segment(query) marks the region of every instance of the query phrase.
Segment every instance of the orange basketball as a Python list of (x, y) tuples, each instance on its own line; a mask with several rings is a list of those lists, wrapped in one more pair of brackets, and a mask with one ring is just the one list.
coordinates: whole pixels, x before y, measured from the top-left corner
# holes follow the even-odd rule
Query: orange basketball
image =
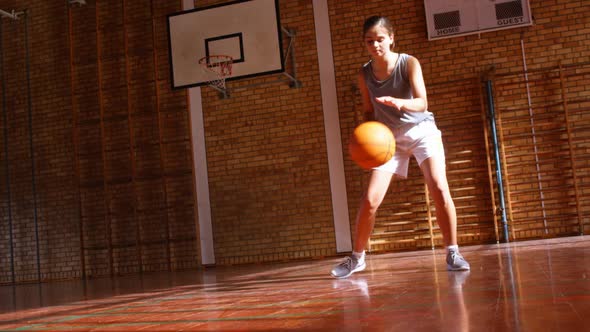
[(362, 168), (369, 169), (382, 165), (391, 159), (395, 152), (395, 139), (391, 130), (385, 125), (380, 122), (374, 121), (369, 121), (363, 123), (356, 127), (349, 141), (349, 152), (352, 160)]

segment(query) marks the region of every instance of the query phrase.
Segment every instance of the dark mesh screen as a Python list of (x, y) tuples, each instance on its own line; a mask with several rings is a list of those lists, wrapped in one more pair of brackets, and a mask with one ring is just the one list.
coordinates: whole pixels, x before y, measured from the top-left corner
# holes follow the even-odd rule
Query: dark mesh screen
[(495, 5), (496, 15), (497, 20), (523, 16), (523, 11), (521, 1), (514, 1), (498, 4)]
[(435, 29), (443, 29), (452, 27), (456, 27), (461, 25), (460, 15), (459, 11), (448, 12), (444, 13), (434, 14), (434, 21)]

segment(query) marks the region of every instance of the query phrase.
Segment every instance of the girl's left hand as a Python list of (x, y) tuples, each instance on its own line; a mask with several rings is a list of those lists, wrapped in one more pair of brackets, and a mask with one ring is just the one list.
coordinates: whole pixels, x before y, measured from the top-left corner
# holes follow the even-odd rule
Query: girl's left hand
[(397, 110), (401, 110), (405, 104), (405, 100), (388, 96), (382, 96), (384, 97), (379, 97), (375, 98), (377, 102), (382, 103), (382, 104), (396, 108)]

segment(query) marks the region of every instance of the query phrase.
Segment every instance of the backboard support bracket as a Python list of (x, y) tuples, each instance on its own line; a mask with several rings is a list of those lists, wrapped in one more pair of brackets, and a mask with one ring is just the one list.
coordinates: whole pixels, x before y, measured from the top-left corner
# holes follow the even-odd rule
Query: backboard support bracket
[[(271, 84), (287, 82), (290, 88), (302, 88), (302, 83), (297, 78), (295, 44), (296, 30), (283, 27), (281, 27), (281, 30), (287, 38), (288, 43), (284, 55), (284, 67), (290, 69), (290, 72), (285, 71), (279, 74), (276, 80), (250, 84), (234, 88), (230, 88), (228, 82), (226, 82), (226, 88), (222, 88), (211, 85), (209, 86), (218, 91), (220, 99), (226, 99), (230, 98), (232, 93), (250, 88)], [(286, 66), (288, 61), (291, 66)]]

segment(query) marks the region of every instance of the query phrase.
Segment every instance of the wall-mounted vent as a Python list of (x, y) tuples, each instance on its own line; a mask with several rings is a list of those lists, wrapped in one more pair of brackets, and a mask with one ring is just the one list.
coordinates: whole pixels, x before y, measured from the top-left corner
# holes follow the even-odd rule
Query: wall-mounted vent
[(481, 33), (489, 31), (519, 27), (532, 25), (532, 19), (529, 2), (528, 0), (453, 0), (449, 1), (429, 0), (424, 0), (428, 33), (428, 39), (432, 40), (464, 35)]

